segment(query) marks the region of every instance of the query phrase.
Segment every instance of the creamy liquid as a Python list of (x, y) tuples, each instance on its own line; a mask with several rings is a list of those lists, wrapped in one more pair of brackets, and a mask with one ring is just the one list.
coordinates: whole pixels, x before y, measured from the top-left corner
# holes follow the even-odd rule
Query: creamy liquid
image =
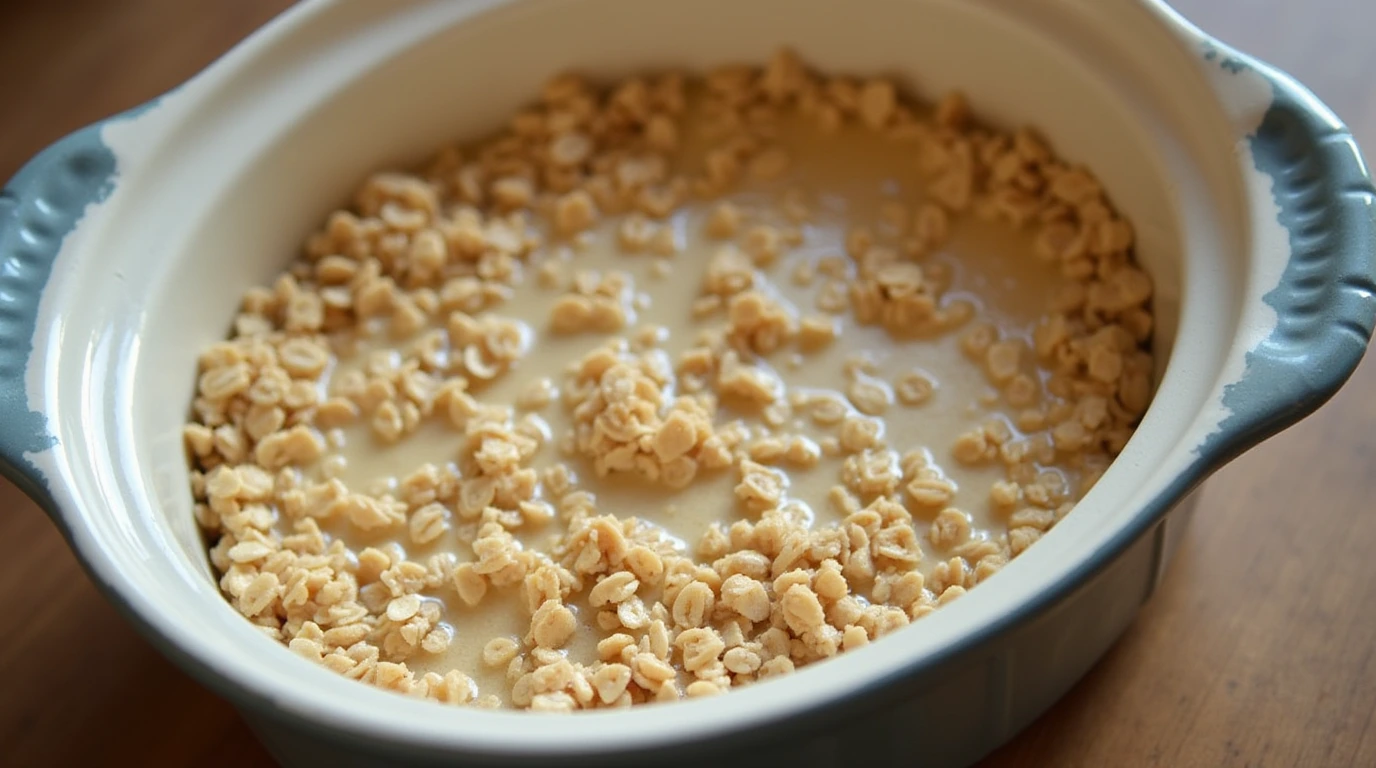
[[(472, 391), (482, 402), (514, 405), (522, 391), (543, 376), (562, 386), (565, 368), (613, 336), (632, 336), (636, 328), (653, 323), (669, 330), (660, 346), (673, 360), (691, 345), (698, 331), (724, 323), (724, 311), (695, 322), (689, 307), (699, 297), (706, 260), (723, 242), (704, 236), (704, 220), (716, 201), (682, 206), (670, 219), (684, 248), (668, 260), (669, 273), (655, 267), (659, 256), (622, 253), (617, 244), (614, 217), (594, 230), (590, 246), (571, 254), (554, 242), (532, 256), (512, 299), (488, 311), (528, 323), (534, 340), (527, 354), (497, 379)], [(800, 355), (792, 344), (767, 358), (791, 389), (832, 390), (844, 400), (846, 360), (862, 353), (876, 364), (875, 377), (891, 384), (903, 373), (919, 369), (938, 383), (934, 395), (920, 407), (893, 403), (882, 418), (887, 445), (900, 453), (923, 447), (959, 489), (953, 505), (971, 514), (976, 528), (999, 532), (1005, 527), (988, 502), (989, 485), (1005, 476), (1001, 463), (971, 469), (949, 457), (954, 438), (1004, 412), (981, 367), (959, 351), (961, 328), (933, 338), (895, 340), (882, 326), (858, 326), (848, 313), (834, 316), (842, 333), (821, 351)], [(820, 275), (808, 287), (794, 284), (798, 264), (845, 254), (845, 237), (853, 227), (868, 226), (881, 243), (892, 229), (880, 213), (886, 203), (901, 203), (910, 214), (921, 200), (915, 163), (901, 147), (854, 127), (825, 138), (802, 124), (789, 124), (780, 142), (794, 162), (786, 177), (773, 183), (746, 182), (730, 198), (745, 212), (745, 228), (758, 222), (789, 226), (778, 207), (784, 189), (803, 189), (810, 207), (802, 245), (787, 250), (765, 273), (770, 289), (793, 304), (800, 315), (817, 314), (816, 295), (825, 278)], [(1002, 224), (988, 224), (965, 217), (954, 219), (951, 240), (921, 263), (945, 265), (953, 275), (943, 300), (964, 299), (976, 304), (976, 319), (995, 323), (1005, 337), (1027, 338), (1061, 278), (1034, 256), (1029, 238)], [(562, 455), (557, 444), (572, 422), (557, 398), (540, 412), (553, 436), (532, 462), (538, 468), (565, 461), (576, 474), (578, 486), (595, 494), (599, 513), (640, 518), (662, 527), (691, 553), (710, 523), (740, 520), (734, 468), (701, 473), (686, 489), (676, 491), (629, 477), (596, 478), (585, 459)], [(394, 446), (374, 439), (365, 418), (343, 430), (341, 478), (350, 488), (381, 491), (427, 462), (440, 466), (455, 461), (464, 438), (438, 413)], [(519, 587), (489, 593), (477, 609), (466, 607), (446, 589), (444, 620), (456, 635), (448, 653), (416, 656), (407, 661), (418, 672), (461, 669), (476, 679), (483, 693), (507, 694), (503, 670), (487, 670), (481, 663), (482, 645), (495, 636), (521, 637), (530, 625)], [(550, 308), (577, 270), (629, 272), (645, 305), (626, 329), (610, 336), (592, 333), (558, 336), (546, 332)], [(841, 482), (841, 457), (825, 457), (812, 469), (787, 468), (789, 496), (811, 507), (815, 526), (837, 522), (841, 515), (826, 499), (827, 490)], [(423, 547), (388, 532), (413, 560), (448, 551), (465, 561), (472, 551), (451, 531)], [(606, 634), (592, 626), (590, 610), (582, 610), (582, 630), (566, 650), (572, 659), (595, 659), (595, 642)], [(803, 412), (775, 431), (823, 439), (837, 428), (818, 427)], [(545, 550), (561, 531), (559, 521), (519, 536), (526, 546)], [(355, 549), (388, 541), (341, 524), (330, 530)], [(544, 288), (535, 277), (540, 262), (563, 258), (561, 286)], [(723, 408), (717, 423), (739, 417), (760, 425), (759, 415)], [(334, 374), (363, 366), (366, 353), (340, 359)], [(374, 348), (392, 343), (383, 332), (363, 346)], [(924, 570), (939, 561), (928, 548)], [(697, 153), (690, 139), (685, 162)]]

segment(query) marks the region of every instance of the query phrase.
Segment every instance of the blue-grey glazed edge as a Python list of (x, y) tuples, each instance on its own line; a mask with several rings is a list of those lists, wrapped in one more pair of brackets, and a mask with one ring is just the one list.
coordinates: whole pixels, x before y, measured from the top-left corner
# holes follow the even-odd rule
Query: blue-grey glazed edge
[(1206, 48), (1205, 57), (1233, 75), (1248, 69), (1266, 77), (1273, 89), (1273, 102), (1249, 142), (1257, 170), (1273, 179), (1272, 196), (1278, 208), (1278, 220), (1288, 233), (1291, 255), (1279, 284), (1262, 299), (1277, 312), (1277, 325), (1270, 335), (1246, 355), (1244, 376), (1224, 389), (1223, 403), (1231, 412), (1198, 449), (1199, 458), (1214, 467), (1232, 459), (1248, 447), (1298, 421), (1328, 400), (1350, 376), (1368, 347), (1376, 311), (1376, 190), (1353, 137), (1316, 97), (1283, 72), (1236, 52), (1221, 53), (1219, 45)]
[(48, 428), (45, 415), (30, 410), (25, 378), (32, 352), (39, 301), (65, 237), (74, 230), (90, 205), (105, 200), (112, 191), (117, 168), (116, 157), (100, 138), (103, 121), (81, 129), (52, 144), (26, 163), (0, 192), (0, 458), (0, 472), (45, 507), (50, 506), (47, 479), (27, 456), (53, 447), (58, 441)]
[(136, 117), (159, 103), (167, 94), (74, 131), (50, 145), (26, 162), (0, 190), (0, 473), (51, 514), (55, 514), (46, 476), (26, 455), (54, 448), (59, 441), (48, 427), (46, 415), (29, 409), (25, 377), (32, 354), (39, 302), (66, 237), (75, 230), (90, 206), (105, 201), (113, 191), (119, 170), (117, 158), (100, 136), (107, 125)]

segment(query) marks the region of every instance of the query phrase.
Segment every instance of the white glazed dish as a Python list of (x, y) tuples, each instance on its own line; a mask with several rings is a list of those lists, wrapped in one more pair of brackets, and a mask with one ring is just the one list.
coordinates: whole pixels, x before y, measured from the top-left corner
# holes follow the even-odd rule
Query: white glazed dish
[[(1331, 113), (1287, 77), (1220, 45), (1153, 0), (856, 0), (694, 0), (408, 0), (394, 3), (308, 2), (280, 17), (184, 86), (145, 108), (88, 128), (52, 146), (19, 172), (0, 201), (1, 452), (5, 473), (48, 510), (100, 587), (164, 652), (241, 709), (276, 757), (293, 765), (760, 763), (838, 765), (856, 749), (881, 760), (932, 765), (967, 764), (1009, 738), (1069, 688), (1118, 637), (1159, 580), (1191, 506), (1188, 491), (1233, 456), (1313, 410), (1341, 385), (1364, 352), (1373, 320), (1373, 226), (1371, 185), (1354, 145)], [(447, 708), (371, 689), (309, 664), (252, 629), (220, 596), (192, 515), (181, 436), (198, 349), (223, 336), (242, 290), (279, 272), (306, 233), (370, 170), (417, 160), (449, 138), (481, 135), (535, 95), (542, 78), (571, 67), (596, 75), (763, 59), (782, 43), (826, 71), (897, 72), (925, 96), (959, 86), (986, 117), (1039, 126), (1062, 155), (1092, 167), (1139, 232), (1139, 257), (1157, 282), (1157, 398), (1128, 447), (1072, 515), (980, 589), (884, 641), (788, 677), (707, 701), (564, 717)]]

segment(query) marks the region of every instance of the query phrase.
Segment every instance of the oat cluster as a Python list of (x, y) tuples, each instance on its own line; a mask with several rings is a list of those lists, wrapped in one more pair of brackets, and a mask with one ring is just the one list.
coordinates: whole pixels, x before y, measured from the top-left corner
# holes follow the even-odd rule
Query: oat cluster
[[(1151, 399), (1152, 281), (1133, 262), (1134, 229), (1113, 210), (1092, 174), (1057, 159), (1031, 129), (1003, 133), (976, 122), (959, 93), (926, 107), (905, 97), (890, 79), (820, 76), (784, 51), (762, 68), (725, 67), (698, 81), (676, 74), (632, 78), (605, 89), (573, 76), (558, 77), (497, 136), (471, 147), (444, 149), (419, 172), (376, 174), (306, 242), (304, 253), (274, 284), (247, 293), (229, 339), (202, 353), (192, 420), (185, 428), (196, 508), (224, 594), (249, 621), (302, 656), (356, 680), (450, 704), (570, 711), (720, 694), (868, 644), (917, 620), (994, 574), (1060, 520), (1123, 447)], [(813, 305), (787, 301), (766, 272), (807, 240), (807, 196), (785, 189), (770, 220), (727, 197), (743, 185), (784, 180), (796, 160), (778, 138), (789, 119), (827, 135), (858, 130), (890, 143), (895, 163), (916, 164), (927, 183), (924, 203), (886, 211), (887, 229), (849, 231), (843, 251), (800, 265), (787, 278)], [(881, 328), (896, 346), (951, 335), (991, 386), (988, 417), (949, 444), (885, 431), (892, 409), (930, 408), (940, 378), (917, 367), (888, 378), (861, 353), (846, 359), (843, 391), (790, 388), (787, 381), (844, 340), (846, 323)], [(1026, 232), (1041, 259), (1064, 280), (1030, 338), (1005, 334), (968, 300), (949, 296), (951, 270), (931, 260), (964, 218)], [(628, 258), (656, 260), (656, 274), (683, 268), (685, 240), (670, 215), (696, 205), (710, 250), (693, 266), (692, 343), (671, 354), (657, 328), (631, 332), (646, 304), (629, 272), (576, 270), (579, 255), (603, 231)], [(701, 540), (685, 546), (645, 519), (606, 514), (580, 477), (670, 492), (726, 477), (733, 497)], [(387, 447), (434, 428), (446, 432), (451, 452), (377, 487), (349, 487), (340, 448), (361, 436)], [(542, 336), (588, 340), (587, 352), (557, 378), (530, 377), (512, 404), (490, 402), (484, 390), (514, 376)], [(981, 529), (941, 465), (948, 457), (962, 468), (1000, 467), (987, 499), (1000, 525)], [(474, 638), (461, 617), (499, 602), (518, 605), (528, 620), (524, 633)], [(792, 496), (795, 479), (831, 461), (836, 473), (822, 511)], [(503, 308), (528, 280), (551, 291), (542, 317), (516, 317)], [(454, 643), (481, 643), (480, 670), (444, 667)], [(685, 155), (689, 120), (708, 141)], [(496, 673), (506, 685), (485, 689), (475, 678)]]

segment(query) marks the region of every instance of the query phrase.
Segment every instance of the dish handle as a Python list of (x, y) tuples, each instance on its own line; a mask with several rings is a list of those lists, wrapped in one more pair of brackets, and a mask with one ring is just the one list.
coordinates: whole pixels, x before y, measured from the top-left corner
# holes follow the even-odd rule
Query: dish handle
[[(1223, 404), (1229, 413), (1201, 449), (1201, 455), (1221, 463), (1305, 417), (1326, 402), (1347, 381), (1366, 351), (1376, 319), (1376, 195), (1368, 169), (1349, 130), (1315, 95), (1286, 74), (1266, 64), (1220, 46), (1205, 56), (1233, 75), (1249, 70), (1263, 77), (1273, 94), (1260, 122), (1247, 137), (1256, 169), (1270, 179), (1270, 194), (1289, 242), (1260, 252), (1257, 257), (1284, 259), (1283, 276), (1260, 299), (1275, 312), (1274, 329), (1259, 343), (1246, 351), (1243, 376), (1223, 388)], [(1261, 322), (1262, 306), (1250, 307), (1243, 323)], [(1235, 116), (1241, 124), (1248, 120), (1240, 106)], [(1258, 244), (1270, 237), (1257, 233)]]
[(0, 473), (51, 513), (53, 505), (41, 455), (52, 450), (58, 443), (45, 414), (30, 407), (42, 397), (33, 390), (34, 340), (38, 328), (40, 300), (64, 243), (77, 226), (91, 204), (103, 201), (112, 192), (117, 166), (115, 156), (102, 140), (101, 132), (108, 120), (89, 125), (55, 142), (30, 159), (0, 191)]

